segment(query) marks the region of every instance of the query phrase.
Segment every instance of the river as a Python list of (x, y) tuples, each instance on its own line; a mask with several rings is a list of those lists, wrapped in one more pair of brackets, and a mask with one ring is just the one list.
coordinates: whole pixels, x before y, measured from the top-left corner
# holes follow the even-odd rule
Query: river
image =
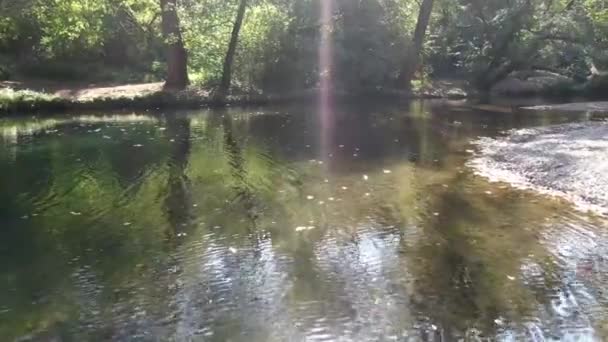
[(608, 220), (559, 197), (483, 177), (470, 165), (480, 149), (479, 141), (503, 137), (507, 130), (587, 123), (592, 119), (586, 114), (496, 112), (445, 106), (431, 101), (396, 106), (375, 104), (339, 105), (321, 121), (314, 107), (300, 106), (122, 114), (96, 113), (0, 119), (0, 336), (7, 341), (478, 341), (602, 341), (608, 338)]

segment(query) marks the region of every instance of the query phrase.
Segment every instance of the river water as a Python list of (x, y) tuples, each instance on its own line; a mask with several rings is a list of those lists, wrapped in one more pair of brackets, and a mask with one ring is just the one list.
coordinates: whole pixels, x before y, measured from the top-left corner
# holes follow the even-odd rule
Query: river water
[(155, 113), (67, 115), (0, 119), (0, 340), (5, 341), (594, 341), (608, 340), (608, 220), (597, 215), (582, 212), (566, 200), (484, 179), (469, 167), (480, 139), (500, 136), (504, 130), (589, 121), (588, 115), (548, 113), (516, 114), (447, 107), (434, 102), (415, 102), (409, 105), (389, 106), (374, 104), (339, 106), (320, 121), (315, 108), (299, 106)]

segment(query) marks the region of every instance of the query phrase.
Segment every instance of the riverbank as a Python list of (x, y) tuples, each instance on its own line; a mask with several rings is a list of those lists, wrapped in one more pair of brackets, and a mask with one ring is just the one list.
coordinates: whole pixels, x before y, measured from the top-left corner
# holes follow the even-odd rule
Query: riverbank
[[(309, 89), (296, 92), (289, 92), (278, 94), (234, 94), (222, 99), (214, 98), (212, 90), (198, 87), (192, 87), (179, 91), (165, 90), (162, 82), (138, 84), (117, 85), (113, 84), (89, 85), (71, 85), (65, 86), (47, 82), (0, 82), (0, 113), (8, 113), (17, 114), (25, 112), (52, 112), (74, 110), (107, 109), (157, 109), (169, 107), (174, 108), (191, 108), (233, 105), (260, 105), (285, 102), (314, 101), (318, 94), (318, 89)], [(397, 101), (404, 100), (439, 98), (462, 99), (471, 96), (462, 82), (442, 80), (437, 81), (408, 93), (398, 89), (363, 89), (355, 93), (337, 90), (333, 91), (335, 98), (339, 100), (365, 97)]]
[[(24, 82), (5, 81), (0, 83), (0, 113), (18, 115), (23, 113), (40, 112), (59, 112), (85, 110), (140, 110), (169, 108), (180, 108), (219, 107), (229, 105), (262, 105), (302, 101), (311, 102), (317, 99), (319, 90), (315, 88), (278, 94), (263, 94), (247, 93), (233, 94), (223, 99), (214, 98), (212, 90), (194, 86), (178, 91), (163, 89), (163, 82), (132, 84), (62, 84), (42, 81)], [(466, 108), (494, 112), (541, 111), (608, 112), (608, 102), (579, 102), (555, 105), (530, 106), (530, 101), (523, 101), (520, 105), (507, 108), (491, 105), (475, 104), (482, 96), (463, 81), (436, 80), (408, 92), (397, 89), (361, 89), (355, 93), (342, 90), (333, 90), (333, 96), (338, 101), (350, 101), (360, 99), (398, 102), (419, 99), (434, 99), (467, 100)], [(501, 96), (497, 95), (482, 101), (497, 102), (493, 97), (512, 99), (514, 96)], [(563, 101), (563, 96), (556, 100), (550, 97), (542, 101)], [(538, 97), (524, 97), (533, 100)]]
[(22, 84), (5, 84), (5, 88), (0, 87), (0, 112), (16, 114), (24, 112), (40, 112), (99, 109), (155, 109), (167, 107), (182, 108), (195, 108), (200, 106), (223, 105), (227, 104), (262, 103), (271, 99), (269, 97), (237, 96), (232, 96), (220, 101), (212, 97), (210, 92), (203, 89), (191, 88), (180, 91), (165, 90), (162, 83), (154, 83), (110, 86), (105, 85), (101, 86), (94, 85), (86, 87), (52, 88), (29, 87)]
[(593, 113), (608, 114), (608, 101), (598, 101), (596, 102), (576, 102), (563, 104), (549, 105), (543, 105), (522, 107), (521, 109), (525, 111), (544, 111), (581, 113)]

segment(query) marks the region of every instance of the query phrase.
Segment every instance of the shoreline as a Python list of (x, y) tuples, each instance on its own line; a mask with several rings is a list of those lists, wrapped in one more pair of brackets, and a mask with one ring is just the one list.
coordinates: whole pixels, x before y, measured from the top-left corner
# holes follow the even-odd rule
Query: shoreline
[[(200, 96), (164, 91), (132, 97), (125, 96), (113, 97), (99, 97), (83, 100), (55, 97), (44, 93), (23, 96), (16, 94), (20, 98), (3, 103), (0, 98), (0, 113), (18, 115), (22, 112), (64, 112), (76, 110), (95, 110), (106, 109), (110, 110), (123, 109), (160, 109), (169, 107), (183, 109), (193, 109), (203, 107), (207, 108), (216, 107), (233, 106), (264, 105), (286, 103), (294, 103), (306, 101), (314, 101), (318, 93), (304, 92), (297, 94), (262, 95), (232, 95), (221, 101), (210, 96)], [(339, 101), (359, 98), (365, 96), (371, 99), (379, 99), (395, 101), (404, 101), (426, 99), (440, 99), (444, 97), (423, 94), (403, 95), (397, 95), (385, 93), (373, 93), (337, 94), (335, 98)]]
[[(232, 94), (223, 99), (216, 99), (212, 91), (204, 88), (192, 87), (179, 91), (165, 90), (161, 82), (139, 84), (61, 87), (60, 85), (41, 82), (37, 83), (0, 82), (0, 114), (20, 115), (23, 111), (29, 113), (64, 112), (78, 110), (160, 109), (169, 107), (173, 108), (186, 109), (232, 106), (250, 106), (316, 101), (320, 89), (313, 88), (290, 92), (273, 94)], [(365, 98), (374, 100), (405, 101), (425, 99), (469, 99), (474, 97), (455, 84), (448, 82), (437, 82), (435, 86), (411, 92), (395, 89), (362, 89), (352, 92), (334, 90), (333, 94), (335, 101), (341, 101)]]
[[(179, 91), (165, 90), (161, 82), (136, 84), (91, 86), (66, 88), (43, 83), (39, 85), (14, 82), (0, 82), (0, 115), (9, 115), (18, 116), (32, 113), (41, 114), (60, 113), (83, 110), (155, 110), (167, 108), (184, 109), (209, 108), (219, 108), (229, 106), (254, 106), (317, 101), (320, 89), (314, 88), (278, 94), (234, 94), (218, 101), (209, 89), (192, 87)], [(491, 112), (502, 111), (496, 106), (487, 106), (483, 103), (493, 103), (495, 99), (521, 99), (521, 96), (497, 96), (485, 95), (466, 90), (459, 84), (443, 81), (437, 81), (432, 86), (411, 92), (397, 89), (362, 89), (352, 92), (333, 90), (333, 97), (336, 102), (361, 100), (403, 102), (418, 100), (432, 100), (465, 101), (469, 103), (465, 107)], [(594, 101), (580, 102), (580, 98), (572, 97), (561, 97), (536, 95), (522, 98), (530, 99), (541, 98), (552, 104), (538, 106), (522, 105), (501, 110), (510, 113), (521, 112), (555, 111), (560, 112), (608, 112), (608, 101)]]

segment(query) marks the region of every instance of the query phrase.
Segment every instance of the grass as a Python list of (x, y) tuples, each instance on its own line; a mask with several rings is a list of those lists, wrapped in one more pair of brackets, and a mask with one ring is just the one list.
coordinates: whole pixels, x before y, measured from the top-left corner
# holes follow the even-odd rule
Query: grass
[(14, 112), (26, 110), (30, 111), (44, 108), (48, 108), (50, 109), (55, 108), (59, 109), (64, 107), (66, 101), (59, 97), (50, 94), (27, 90), (16, 90), (9, 88), (0, 89), (0, 112)]

